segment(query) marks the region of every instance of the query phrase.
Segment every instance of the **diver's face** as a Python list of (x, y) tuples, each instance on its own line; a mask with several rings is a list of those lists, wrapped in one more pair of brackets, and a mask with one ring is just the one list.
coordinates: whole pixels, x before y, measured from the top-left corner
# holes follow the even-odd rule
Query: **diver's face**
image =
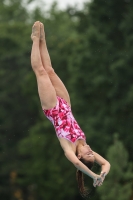
[(87, 161), (94, 162), (95, 160), (95, 158), (92, 150), (91, 150), (90, 146), (86, 144), (86, 145), (80, 147), (80, 152), (79, 156), (80, 154), (79, 159), (81, 158)]

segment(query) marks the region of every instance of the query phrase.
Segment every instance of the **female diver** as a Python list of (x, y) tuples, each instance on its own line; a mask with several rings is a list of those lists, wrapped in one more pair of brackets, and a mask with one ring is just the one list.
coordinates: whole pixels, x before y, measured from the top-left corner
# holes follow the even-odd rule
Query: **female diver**
[[(93, 187), (101, 186), (103, 181), (105, 177), (108, 173), (110, 169), (110, 163), (101, 156), (95, 152), (91, 150), (90, 146), (86, 142), (86, 138), (83, 132), (80, 128), (75, 119), (71, 111), (71, 107), (70, 98), (68, 92), (63, 83), (54, 71), (52, 67), (49, 55), (46, 44), (44, 28), (43, 24), (38, 21), (34, 23), (32, 29), (32, 33), (31, 38), (33, 42), (31, 53), (31, 64), (37, 80), (38, 90), (39, 95), (43, 111), (47, 118), (51, 121), (54, 126), (58, 139), (66, 157), (77, 169), (77, 179), (78, 185), (81, 195), (85, 196), (85, 190), (83, 178), (83, 173), (87, 175), (93, 179)], [(100, 176), (91, 171), (94, 162), (98, 163), (101, 167), (101, 172)]]

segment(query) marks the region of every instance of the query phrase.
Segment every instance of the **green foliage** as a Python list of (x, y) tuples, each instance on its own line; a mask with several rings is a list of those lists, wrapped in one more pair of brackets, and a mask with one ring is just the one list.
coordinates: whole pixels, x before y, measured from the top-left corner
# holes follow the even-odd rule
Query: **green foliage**
[[(124, 143), (128, 149), (132, 150), (132, 134), (129, 134), (133, 128), (132, 125), (132, 95), (132, 77), (133, 73), (132, 64), (132, 44), (128, 41), (132, 41), (132, 36), (133, 32), (130, 23), (132, 18), (131, 15), (132, 2), (123, 1), (119, 3), (115, 1), (97, 1), (97, 0), (85, 5), (84, 11), (74, 12), (78, 22), (76, 26), (79, 33), (79, 42), (75, 45), (72, 46), (72, 56), (69, 64), (70, 72), (75, 75), (73, 76), (69, 87), (72, 88), (72, 96), (74, 104), (75, 115), (87, 134), (90, 144), (97, 138), (97, 142), (94, 143), (97, 151), (101, 150), (103, 154), (111, 142), (112, 137), (110, 137), (114, 131), (119, 132), (121, 139), (124, 138)], [(105, 144), (102, 149), (99, 141), (101, 137), (104, 138)], [(124, 135), (128, 132), (126, 139)], [(132, 159), (132, 155), (130, 155), (130, 159)], [(82, 23), (85, 22), (86, 26)]]
[[(22, 1), (16, 0), (10, 1), (0, 0), (0, 63), (0, 78), (1, 82), (0, 87), (0, 142), (0, 162), (1, 166), (0, 179), (0, 200), (20, 200), (63, 199), (78, 200), (82, 199), (78, 193), (75, 177), (75, 168), (65, 158), (62, 151), (51, 124), (44, 116), (41, 110), (35, 77), (30, 67), (30, 61), (31, 39), (30, 41), (31, 28), (34, 21), (40, 20), (44, 23), (48, 48), (54, 69), (64, 82), (70, 94), (71, 98), (73, 112), (76, 118), (87, 137), (88, 142), (94, 150), (108, 158), (112, 165), (111, 170), (104, 183), (95, 194), (92, 198), (95, 200), (114, 199), (114, 194), (118, 195), (120, 200), (129, 199), (131, 192), (131, 179), (132, 155), (133, 125), (132, 121), (133, 117), (133, 107), (132, 103), (133, 99), (133, 70), (132, 66), (133, 60), (133, 32), (132, 21), (133, 15), (132, 10), (133, 6), (133, 2), (129, 1), (111, 1), (95, 0), (90, 3), (86, 3), (83, 9), (79, 11), (74, 8), (69, 8), (64, 11), (60, 11), (57, 5), (53, 4), (49, 11), (45, 12), (45, 7), (40, 3), (34, 10), (30, 11), (27, 8), (31, 1)], [(116, 139), (114, 144), (108, 149), (112, 142), (114, 132), (119, 132), (120, 141)], [(89, 179), (90, 185), (93, 181)]]
[(128, 157), (128, 153), (122, 142), (118, 140), (117, 134), (116, 136), (115, 134), (114, 140), (114, 144), (110, 146), (107, 153), (107, 157), (111, 164), (111, 170), (108, 176), (103, 184), (103, 187), (99, 187), (98, 191), (101, 197), (101, 200), (107, 200), (105, 199), (111, 200), (116, 198), (117, 195), (117, 199), (120, 200), (130, 199), (132, 188), (132, 181), (133, 177), (132, 168), (132, 164), (129, 162)]
[[(29, 130), (29, 136), (24, 139), (19, 146), (20, 152), (21, 154), (25, 159), (24, 165), (21, 168), (20, 173), (24, 173), (25, 171), (25, 178), (22, 180), (20, 177), (19, 183), (30, 186), (34, 185), (34, 191), (39, 199), (43, 199), (43, 198), (47, 197), (47, 199), (52, 199), (55, 194), (57, 199), (66, 199), (70, 196), (73, 196), (75, 192), (75, 185), (74, 187), (75, 181), (75, 171), (74, 167), (71, 166), (69, 162), (67, 162), (60, 147), (59, 148), (59, 143), (54, 132), (53, 128), (50, 128), (49, 125), (45, 119), (43, 123), (39, 123), (34, 126), (33, 126), (31, 130)], [(61, 188), (65, 189), (64, 190), (63, 193), (61, 192)], [(68, 182), (71, 178), (71, 176), (73, 181)], [(69, 194), (68, 196), (68, 192), (69, 190)]]
[(22, 0), (21, 2), (18, 0), (1, 0), (0, 5), (0, 21), (1, 23), (5, 23), (12, 24), (17, 22), (21, 23), (22, 22), (26, 22), (26, 21), (28, 17), (28, 13), (26, 9), (22, 5)]

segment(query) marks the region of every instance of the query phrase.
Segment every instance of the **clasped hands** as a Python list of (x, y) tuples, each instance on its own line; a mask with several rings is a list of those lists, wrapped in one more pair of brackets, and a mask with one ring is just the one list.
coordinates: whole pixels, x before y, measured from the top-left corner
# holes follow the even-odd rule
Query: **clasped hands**
[(93, 185), (94, 187), (99, 186), (101, 186), (105, 178), (106, 174), (105, 172), (101, 172), (101, 174), (96, 176), (97, 177), (93, 178)]

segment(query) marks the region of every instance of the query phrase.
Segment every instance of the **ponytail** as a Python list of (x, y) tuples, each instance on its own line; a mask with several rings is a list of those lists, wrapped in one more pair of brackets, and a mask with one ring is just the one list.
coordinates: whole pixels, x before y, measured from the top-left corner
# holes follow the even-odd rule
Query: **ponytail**
[[(82, 197), (86, 198), (89, 194), (88, 187), (87, 189), (84, 185), (84, 177), (83, 173), (79, 170), (77, 170), (76, 175), (76, 177), (78, 185), (79, 191)], [(92, 162), (87, 162), (82, 159), (79, 160), (84, 164), (90, 169), (92, 168), (94, 163)]]
[(76, 175), (76, 177), (78, 185), (79, 191), (82, 197), (87, 197), (89, 193), (88, 194), (88, 190), (84, 185), (84, 177), (83, 173), (79, 170), (77, 170)]

